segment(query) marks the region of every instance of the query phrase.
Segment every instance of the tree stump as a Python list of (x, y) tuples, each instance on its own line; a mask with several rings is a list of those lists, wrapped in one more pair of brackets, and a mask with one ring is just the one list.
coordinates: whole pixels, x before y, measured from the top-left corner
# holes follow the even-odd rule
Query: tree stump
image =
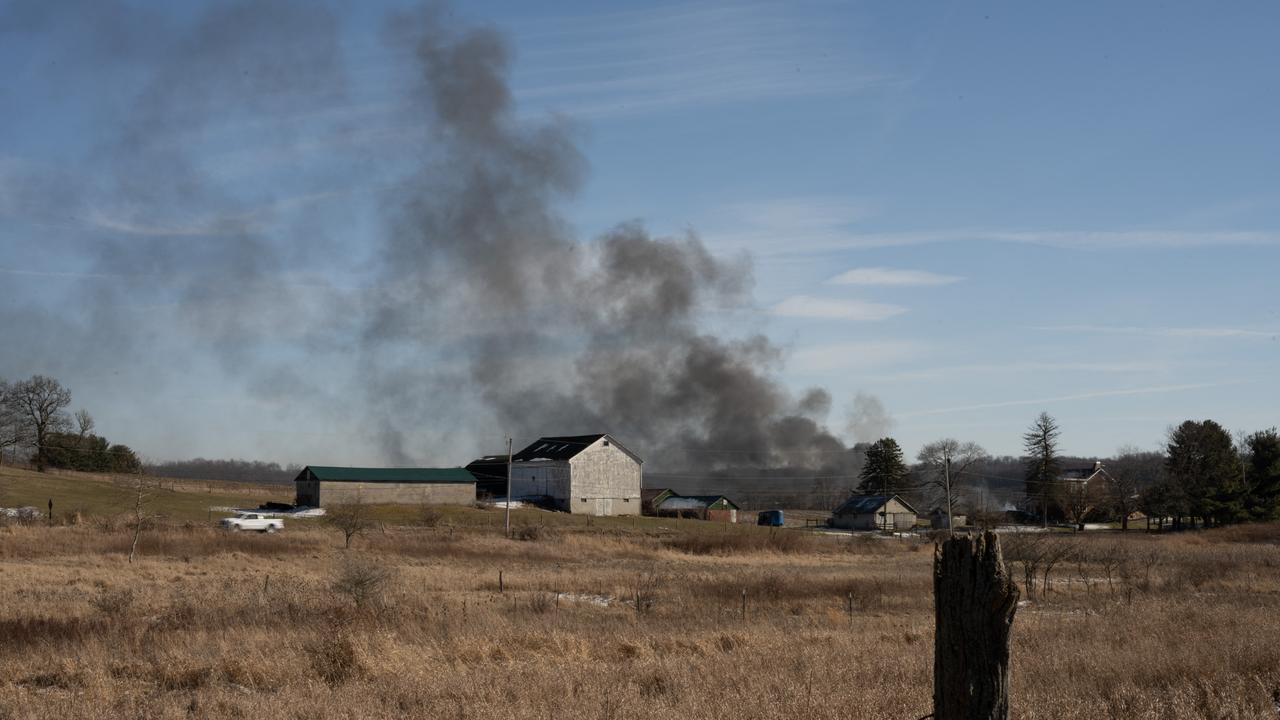
[(1019, 593), (1003, 560), (998, 536), (990, 531), (976, 536), (953, 536), (935, 547), (934, 572), (935, 619), (934, 720), (1008, 720), (1009, 656), (1010, 633)]

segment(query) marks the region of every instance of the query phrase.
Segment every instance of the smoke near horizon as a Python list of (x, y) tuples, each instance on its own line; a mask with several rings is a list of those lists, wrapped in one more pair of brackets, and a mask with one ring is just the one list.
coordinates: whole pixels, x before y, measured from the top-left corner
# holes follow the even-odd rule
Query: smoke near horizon
[[(364, 446), (388, 464), (463, 464), (462, 452), (492, 451), (503, 433), (523, 441), (543, 434), (612, 433), (642, 453), (655, 469), (816, 468), (841, 466), (850, 443), (830, 430), (831, 394), (816, 388), (794, 395), (780, 380), (783, 352), (762, 334), (710, 333), (718, 318), (751, 305), (751, 258), (715, 256), (692, 231), (676, 237), (655, 236), (639, 221), (622, 221), (597, 238), (581, 242), (560, 209), (582, 186), (588, 171), (573, 124), (562, 118), (529, 119), (518, 112), (510, 84), (512, 49), (499, 30), (463, 24), (441, 6), (386, 19), (381, 38), (399, 61), (388, 125), (373, 128), (327, 108), (359, 106), (362, 76), (349, 61), (337, 21), (312, 3), (272, 0), (221, 4), (188, 24), (126, 6), (113, 6), (109, 24), (39, 3), (16, 3), (0, 13), (0, 39), (17, 32), (55, 34), (81, 73), (100, 64), (134, 91), (126, 98), (94, 94), (97, 130), (74, 171), (0, 165), (0, 214), (33, 217), (60, 231), (54, 248), (84, 282), (70, 286), (68, 313), (35, 301), (3, 312), (5, 322), (33, 344), (0, 352), (0, 375), (13, 375), (40, 361), (93, 378), (94, 359), (107, 356), (150, 392), (174, 392), (188, 373), (210, 373), (244, 388), (255, 400), (348, 432), (348, 447)], [(363, 148), (372, 135), (403, 148), (387, 154), (387, 169), (357, 150), (314, 174), (290, 172), (318, 133), (329, 147)], [(872, 441), (893, 424), (877, 398), (860, 393), (849, 408), (852, 439)], [(372, 211), (357, 244), (341, 208), (356, 197)], [(243, 179), (256, 167), (296, 181), (287, 191)], [(272, 150), (248, 156), (235, 142), (242, 132)], [(64, 66), (69, 92), (88, 82)], [(205, 154), (212, 147), (224, 163), (211, 170)], [(157, 32), (137, 33), (143, 21)]]

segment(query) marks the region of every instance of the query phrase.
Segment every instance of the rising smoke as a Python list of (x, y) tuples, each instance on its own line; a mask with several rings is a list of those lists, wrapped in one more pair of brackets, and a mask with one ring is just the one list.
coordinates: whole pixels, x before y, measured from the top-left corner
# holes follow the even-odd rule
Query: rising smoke
[[(461, 27), (438, 7), (389, 21), (385, 39), (411, 65), (395, 113), (421, 151), (418, 166), (394, 183), (367, 187), (381, 212), (377, 239), (355, 258), (343, 258), (346, 246), (314, 223), (282, 228), (261, 198), (248, 199), (210, 179), (174, 137), (196, 137), (225, 102), (251, 114), (279, 114), (298, 104), (341, 101), (347, 89), (336, 22), (312, 4), (273, 0), (219, 5), (192, 28), (176, 29), (139, 61), (149, 69), (113, 135), (95, 149), (92, 173), (109, 186), (79, 181), (62, 194), (77, 206), (111, 206), (116, 233), (93, 245), (93, 275), (164, 279), (145, 296), (165, 299), (170, 321), (192, 329), (226, 372), (272, 402), (299, 404), (364, 429), (360, 442), (375, 443), (387, 463), (459, 463), (458, 446), (488, 449), (503, 432), (525, 440), (541, 435), (611, 431), (646, 456), (652, 468), (816, 468), (840, 465), (846, 444), (826, 428), (832, 398), (819, 388), (794, 397), (777, 381), (781, 352), (762, 335), (728, 339), (705, 332), (708, 314), (749, 303), (752, 284), (750, 259), (713, 257), (695, 235), (654, 237), (637, 221), (620, 224), (592, 242), (580, 242), (557, 209), (582, 183), (587, 170), (570, 124), (558, 118), (534, 123), (517, 115), (508, 79), (511, 55), (504, 37), (492, 28)], [(88, 325), (123, 349), (163, 330), (123, 319), (122, 309), (138, 299), (137, 288), (117, 283), (94, 284)], [(889, 421), (877, 399), (857, 396), (851, 430), (860, 441), (886, 431)], [(40, 24), (35, 4), (0, 20), (0, 28)], [(273, 125), (285, 153), (304, 119)], [(310, 376), (308, 367), (345, 368), (337, 387)], [(340, 268), (359, 281), (335, 282)]]

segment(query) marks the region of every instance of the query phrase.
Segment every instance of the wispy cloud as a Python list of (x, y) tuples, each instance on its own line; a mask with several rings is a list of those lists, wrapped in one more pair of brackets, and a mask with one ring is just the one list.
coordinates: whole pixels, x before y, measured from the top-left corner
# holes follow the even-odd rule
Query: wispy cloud
[(755, 203), (732, 204), (712, 218), (704, 235), (707, 242), (726, 249), (747, 249), (762, 257), (809, 255), (849, 250), (967, 242), (991, 242), (1038, 245), (1086, 250), (1280, 245), (1280, 232), (1254, 231), (1190, 231), (1174, 229), (1110, 230), (1057, 230), (978, 228), (958, 228), (916, 231), (882, 232), (861, 229), (872, 217), (873, 205), (866, 200), (823, 197), (803, 198), (793, 197)]
[(823, 299), (805, 295), (798, 295), (787, 298), (773, 307), (771, 311), (773, 315), (781, 317), (828, 319), (835, 319), (857, 321), (880, 321), (907, 312), (907, 308), (901, 306), (856, 300)]
[(1014, 400), (923, 410), (899, 413), (899, 417), (918, 417), (976, 410), (1033, 405), (1041, 405), (1051, 403), (1124, 396), (1171, 393), (1237, 384), (1243, 381), (1223, 382), (1158, 386), (1105, 390), (1069, 395), (1034, 399)]
[(245, 212), (211, 216), (194, 216), (172, 219), (123, 214), (101, 209), (95, 209), (89, 213), (88, 224), (99, 229), (122, 234), (155, 237), (215, 237), (264, 231), (278, 212), (309, 205), (344, 194), (346, 191), (327, 191), (280, 198)]
[(1036, 362), (1021, 362), (957, 365), (926, 368), (868, 376), (866, 380), (889, 381), (914, 381), (947, 380), (978, 375), (1005, 375), (1050, 373), (1111, 374), (1122, 374), (1151, 373), (1167, 369), (1163, 363), (1142, 361), (1124, 362)]
[(0, 267), (0, 274), (13, 276), (26, 277), (54, 278), (89, 279), (117, 279), (129, 276), (121, 274), (86, 272), (56, 271), (49, 271)]
[(516, 73), (516, 94), (520, 99), (579, 117), (625, 114), (675, 106), (852, 93), (890, 80), (882, 74), (861, 67), (849, 48), (846, 29), (802, 17), (782, 7), (764, 3), (687, 2), (646, 6), (642, 9), (543, 19), (515, 28), (522, 61)]
[(882, 267), (867, 267), (863, 268), (853, 268), (830, 279), (827, 283), (839, 285), (878, 286), (936, 286), (954, 283), (964, 279), (959, 276), (941, 274), (928, 271), (895, 269)]
[(1096, 333), (1183, 338), (1280, 338), (1280, 329), (1266, 330), (1249, 329), (1229, 327), (1149, 327), (1093, 325), (1084, 324), (1080, 325), (1035, 326), (1031, 329), (1058, 332)]
[(788, 370), (799, 373), (816, 374), (838, 371), (865, 370), (894, 365), (919, 358), (927, 351), (927, 347), (920, 342), (884, 340), (880, 341), (854, 341), (830, 343), (796, 348), (789, 356)]

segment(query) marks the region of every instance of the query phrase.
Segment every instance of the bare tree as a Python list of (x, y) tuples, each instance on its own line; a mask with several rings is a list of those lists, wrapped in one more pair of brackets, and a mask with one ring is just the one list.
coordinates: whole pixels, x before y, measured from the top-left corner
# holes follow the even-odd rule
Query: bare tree
[(133, 533), (128, 562), (132, 563), (135, 557), (141, 533), (155, 521), (155, 516), (147, 512), (147, 509), (151, 495), (146, 491), (147, 487), (143, 476), (140, 474), (135, 477), (133, 482), (134, 494), (134, 516), (131, 522)]
[(82, 408), (75, 413), (74, 417), (78, 432), (79, 437), (83, 439), (92, 434), (95, 427), (95, 421), (86, 409)]
[(357, 500), (357, 502), (348, 504), (332, 506), (326, 510), (326, 522), (342, 532), (345, 540), (345, 547), (349, 548), (354, 537), (374, 528), (375, 524), (365, 505)]
[(0, 379), (0, 464), (4, 463), (6, 451), (16, 461), (18, 450), (30, 445), (32, 439), (29, 425), (26, 421), (13, 386), (6, 381)]
[(1129, 516), (1141, 507), (1143, 493), (1160, 482), (1163, 476), (1164, 466), (1164, 457), (1162, 453), (1146, 451), (1130, 446), (1119, 448), (1116, 458), (1107, 464), (1107, 487), (1109, 504), (1120, 518), (1122, 530), (1127, 530)]
[(1077, 530), (1084, 530), (1086, 521), (1094, 512), (1097, 507), (1102, 501), (1102, 488), (1086, 481), (1065, 481), (1055, 494), (1057, 502), (1067, 520), (1075, 526)]
[(28, 427), (36, 445), (36, 470), (43, 472), (46, 464), (46, 440), (51, 433), (66, 431), (71, 425), (64, 409), (71, 403), (71, 392), (54, 379), (38, 375), (27, 380), (14, 383), (9, 390), (9, 401), (20, 417), (20, 421)]
[(933, 489), (943, 502), (947, 517), (947, 531), (952, 530), (954, 509), (961, 499), (960, 489), (970, 479), (967, 475), (975, 463), (989, 456), (981, 446), (971, 442), (961, 442), (952, 438), (947, 438), (925, 445), (918, 454), (917, 459), (921, 465), (923, 485)]

